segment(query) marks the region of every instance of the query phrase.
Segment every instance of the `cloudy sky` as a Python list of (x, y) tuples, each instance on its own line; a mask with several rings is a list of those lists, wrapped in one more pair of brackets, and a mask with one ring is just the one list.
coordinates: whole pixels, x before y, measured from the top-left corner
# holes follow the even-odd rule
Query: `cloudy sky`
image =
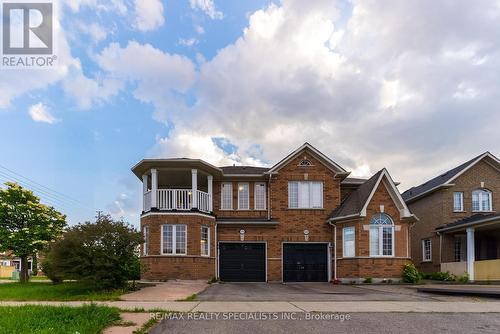
[(130, 172), (130, 167), (144, 157), (186, 157), (201, 158), (215, 164), (271, 165), (304, 142), (308, 141), (357, 176), (368, 176), (386, 166), (404, 190), (487, 150), (498, 156), (500, 152), (500, 2), (484, 0), (472, 5), (470, 1), (398, 0), (371, 1), (343, 0), (255, 0), (251, 1), (209, 0), (56, 0), (59, 67), (53, 70), (0, 70), (0, 181), (17, 180), (33, 188), (42, 199), (68, 215), (70, 223), (91, 219), (99, 209), (137, 224), (141, 206), (141, 184)]

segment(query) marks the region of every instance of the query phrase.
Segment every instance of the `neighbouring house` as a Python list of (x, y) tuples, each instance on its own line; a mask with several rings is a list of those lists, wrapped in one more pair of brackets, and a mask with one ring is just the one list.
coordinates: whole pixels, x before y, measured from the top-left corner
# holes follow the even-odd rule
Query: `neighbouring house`
[(471, 281), (500, 280), (500, 213), (495, 210), (500, 210), (500, 161), (493, 154), (486, 152), (416, 187), (410, 189), (403, 193), (403, 197), (411, 210), (420, 218), (420, 222), (412, 229), (412, 254), (414, 263), (424, 272), (448, 272), (460, 276), (467, 273)]
[(309, 144), (306, 143), (270, 168), (242, 166), (217, 167), (198, 159), (175, 158), (171, 159), (144, 159), (132, 168), (133, 173), (143, 182), (143, 211), (141, 215), (141, 229), (144, 235), (141, 259), (146, 269), (143, 278), (155, 280), (176, 279), (203, 279), (218, 278), (224, 281), (264, 282), (269, 281), (299, 282), (340, 280), (349, 282), (363, 280), (367, 278), (400, 280), (404, 263), (410, 259), (410, 227), (418, 220), (407, 207), (387, 170), (383, 169), (368, 179), (348, 178), (349, 172)]
[[(19, 272), (21, 269), (21, 259), (11, 252), (7, 251), (8, 252), (0, 252), (0, 277), (11, 277), (12, 273), (16, 271)], [(32, 257), (28, 257), (28, 264), (29, 272), (31, 273), (33, 268)]]

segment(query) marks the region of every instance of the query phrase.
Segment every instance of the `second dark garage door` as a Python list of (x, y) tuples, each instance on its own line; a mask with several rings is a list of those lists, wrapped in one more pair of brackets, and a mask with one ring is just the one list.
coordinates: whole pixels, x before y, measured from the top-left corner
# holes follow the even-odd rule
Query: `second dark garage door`
[(219, 273), (221, 281), (232, 282), (266, 282), (266, 256), (265, 243), (219, 243)]
[(328, 244), (290, 243), (285, 243), (283, 246), (283, 280), (286, 282), (328, 282)]

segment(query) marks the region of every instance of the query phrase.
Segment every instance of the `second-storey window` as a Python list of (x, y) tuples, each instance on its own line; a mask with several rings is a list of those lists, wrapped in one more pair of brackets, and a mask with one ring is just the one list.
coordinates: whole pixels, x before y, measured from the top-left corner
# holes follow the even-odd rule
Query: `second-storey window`
[(254, 194), (254, 209), (257, 210), (265, 210), (266, 208), (266, 184), (264, 183), (255, 183)]
[(472, 211), (478, 211), (476, 212), (487, 211), (492, 211), (492, 203), (491, 192), (485, 189), (479, 189), (472, 192)]
[(221, 209), (224, 210), (232, 210), (233, 197), (232, 194), (232, 183), (222, 183), (221, 186)]
[(290, 181), (288, 184), (288, 192), (289, 208), (323, 208), (323, 182), (309, 181)]
[(454, 192), (453, 195), (453, 211), (455, 212), (459, 212), (464, 211), (463, 206), (463, 192)]
[(201, 254), (203, 256), (209, 256), (210, 254), (210, 228), (206, 226), (202, 226), (201, 229), (201, 240), (200, 238)]
[(354, 257), (355, 255), (355, 227), (347, 227), (343, 228), (343, 257)]
[(187, 250), (186, 248), (187, 244), (187, 236), (186, 225), (169, 225), (162, 225), (162, 254), (175, 255), (187, 255)]
[(238, 186), (238, 210), (248, 210), (249, 208), (249, 184), (247, 183), (239, 183)]
[(422, 241), (422, 259), (424, 262), (428, 262), (432, 260), (432, 247), (431, 240), (429, 239), (425, 239), (423, 240)]

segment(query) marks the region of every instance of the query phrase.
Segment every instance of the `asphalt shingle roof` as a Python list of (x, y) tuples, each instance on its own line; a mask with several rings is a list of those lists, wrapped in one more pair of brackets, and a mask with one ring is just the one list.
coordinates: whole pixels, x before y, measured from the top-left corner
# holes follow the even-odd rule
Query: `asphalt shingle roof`
[(465, 218), (445, 225), (440, 226), (435, 230), (439, 230), (444, 228), (457, 227), (461, 225), (464, 225), (477, 222), (482, 222), (480, 221), (498, 218), (500, 219), (500, 213), (494, 213), (492, 214), (475, 214), (471, 216)]
[(225, 175), (245, 175), (258, 174), (262, 174), (268, 171), (270, 169), (265, 167), (243, 166), (226, 166), (224, 167), (220, 167)]

